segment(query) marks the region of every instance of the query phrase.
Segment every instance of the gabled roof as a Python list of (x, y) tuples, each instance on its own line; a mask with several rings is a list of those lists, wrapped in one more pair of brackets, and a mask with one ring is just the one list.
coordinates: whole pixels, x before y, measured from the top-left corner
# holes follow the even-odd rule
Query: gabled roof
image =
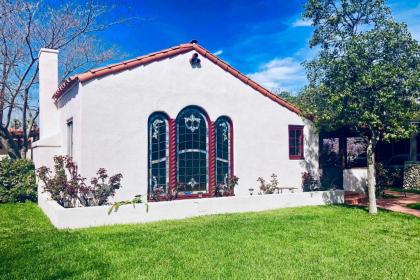
[(83, 83), (91, 80), (111, 74), (130, 69), (156, 61), (171, 57), (194, 50), (202, 56), (208, 59), (229, 73), (254, 89), (263, 95), (293, 112), (302, 115), (302, 111), (298, 107), (279, 97), (246, 76), (193, 41), (192, 43), (183, 44), (167, 49), (132, 59), (109, 65), (104, 67), (93, 69), (83, 73), (72, 76), (63, 82), (53, 96), (55, 100), (59, 99), (72, 85), (79, 82)]

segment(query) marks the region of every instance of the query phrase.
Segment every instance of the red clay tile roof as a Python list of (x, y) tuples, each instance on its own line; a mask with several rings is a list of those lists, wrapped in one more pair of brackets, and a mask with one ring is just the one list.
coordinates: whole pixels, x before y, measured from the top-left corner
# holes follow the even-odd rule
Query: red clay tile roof
[[(23, 130), (21, 129), (11, 128), (10, 127), (9, 132), (13, 137), (19, 137), (23, 136)], [(39, 134), (39, 128), (33, 128), (29, 134), (29, 136), (38, 136)]]
[(293, 112), (302, 115), (302, 110), (285, 100), (277, 96), (265, 88), (252, 80), (211, 53), (196, 43), (187, 43), (157, 52), (135, 58), (118, 63), (95, 69), (90, 70), (84, 73), (78, 74), (71, 77), (63, 82), (53, 96), (55, 100), (59, 99), (72, 85), (79, 82), (83, 83), (96, 78), (102, 77), (106, 75), (112, 74), (156, 61), (171, 57), (194, 50), (237, 78), (263, 95)]

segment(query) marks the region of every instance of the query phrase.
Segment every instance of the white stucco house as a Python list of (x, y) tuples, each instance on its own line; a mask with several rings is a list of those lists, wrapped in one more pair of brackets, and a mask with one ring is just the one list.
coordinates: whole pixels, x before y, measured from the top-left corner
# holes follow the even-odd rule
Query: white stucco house
[(51, 166), (53, 155), (71, 155), (78, 164), (80, 173), (87, 178), (93, 177), (100, 166), (106, 168), (110, 174), (123, 173), (122, 189), (118, 190), (115, 200), (131, 199), (138, 194), (146, 195), (158, 186), (166, 190), (178, 186), (182, 191), (182, 198), (211, 197), (215, 186), (233, 175), (239, 177), (239, 184), (235, 190), (235, 196), (249, 196), (249, 188), (257, 189), (256, 179), (261, 176), (268, 179), (272, 173), (277, 174), (281, 186), (298, 188), (301, 192), (302, 172), (310, 171), (318, 177), (318, 136), (314, 131), (309, 120), (302, 115), (300, 109), (273, 94), (199, 45), (196, 41), (75, 75), (58, 86), (58, 50), (41, 49), (39, 57), (40, 139), (33, 144), (33, 154), (36, 167), (44, 165)]

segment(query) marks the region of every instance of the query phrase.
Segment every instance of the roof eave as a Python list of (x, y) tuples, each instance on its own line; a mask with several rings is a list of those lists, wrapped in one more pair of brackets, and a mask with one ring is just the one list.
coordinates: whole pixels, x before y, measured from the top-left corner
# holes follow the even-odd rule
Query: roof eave
[(220, 67), (252, 88), (273, 101), (293, 112), (305, 118), (309, 118), (304, 115), (301, 109), (285, 100), (279, 97), (249, 78), (202, 47), (196, 43), (187, 43), (189, 44), (184, 44), (157, 52), (135, 58), (118, 63), (95, 69), (92, 69), (84, 73), (74, 76), (63, 82), (53, 96), (53, 99), (56, 101), (63, 95), (77, 82), (82, 83), (97, 78), (127, 70), (156, 61), (171, 57), (194, 50), (198, 52), (201, 55)]

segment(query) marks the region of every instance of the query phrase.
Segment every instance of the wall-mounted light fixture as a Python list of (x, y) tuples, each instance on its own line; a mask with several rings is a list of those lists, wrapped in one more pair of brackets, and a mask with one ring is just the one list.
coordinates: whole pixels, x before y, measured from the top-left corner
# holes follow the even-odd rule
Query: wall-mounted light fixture
[(190, 59), (190, 63), (193, 68), (201, 68), (201, 61), (198, 56), (198, 53), (194, 53)]

